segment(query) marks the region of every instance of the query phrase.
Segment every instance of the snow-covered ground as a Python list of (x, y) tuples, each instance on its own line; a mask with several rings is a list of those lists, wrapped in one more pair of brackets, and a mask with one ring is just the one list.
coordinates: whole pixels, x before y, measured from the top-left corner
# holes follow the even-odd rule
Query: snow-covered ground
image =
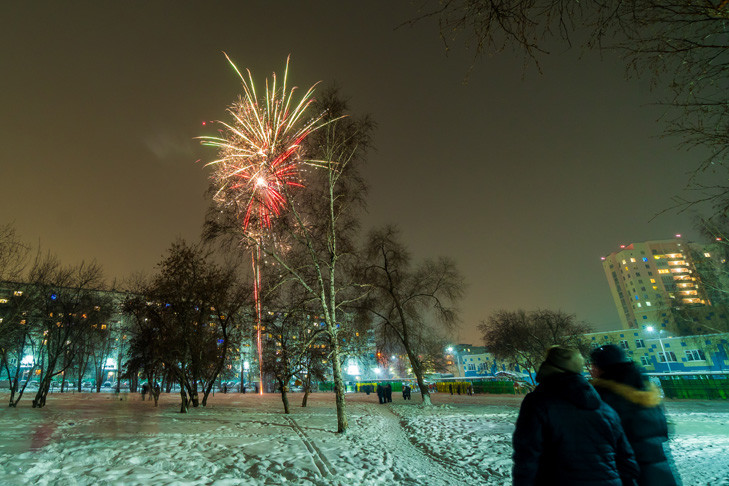
[[(292, 415), (284, 415), (278, 395), (216, 394), (205, 408), (191, 409), (189, 414), (179, 414), (178, 395), (163, 395), (158, 409), (138, 395), (88, 394), (51, 394), (45, 409), (31, 409), (29, 399), (22, 401), (18, 409), (0, 408), (0, 485), (257, 485), (261, 484), (334, 485), (406, 484), (411, 485), (508, 485), (511, 465), (511, 437), (521, 398), (495, 395), (465, 396), (436, 394), (431, 409), (420, 408), (418, 394), (409, 403), (396, 396), (391, 404), (378, 405), (376, 395), (348, 394), (349, 433), (337, 435), (333, 393), (311, 395), (308, 408), (300, 408), (301, 394), (292, 394)], [(729, 485), (729, 403), (725, 402), (667, 402), (667, 412), (676, 429), (669, 444), (685, 485)], [(0, 400), (7, 402), (7, 393), (0, 393)]]

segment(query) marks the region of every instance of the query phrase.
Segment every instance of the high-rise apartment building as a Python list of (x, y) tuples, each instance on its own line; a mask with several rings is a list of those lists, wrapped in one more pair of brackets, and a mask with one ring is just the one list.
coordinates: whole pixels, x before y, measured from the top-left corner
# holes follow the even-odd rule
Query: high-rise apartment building
[(712, 259), (711, 252), (704, 246), (685, 242), (680, 238), (667, 240), (648, 241), (622, 246), (620, 250), (603, 257), (603, 265), (623, 328), (651, 329), (665, 329), (670, 332), (677, 332), (676, 312), (682, 310), (704, 307), (712, 305), (697, 267), (698, 259)]

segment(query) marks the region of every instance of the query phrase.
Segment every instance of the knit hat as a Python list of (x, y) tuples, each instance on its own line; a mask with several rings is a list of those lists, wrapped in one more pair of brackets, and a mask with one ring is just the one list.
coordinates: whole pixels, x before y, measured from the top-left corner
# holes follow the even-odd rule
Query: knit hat
[(594, 349), (591, 353), (591, 360), (596, 368), (603, 369), (619, 363), (626, 363), (630, 361), (621, 348), (613, 344), (608, 344)]
[(559, 346), (552, 346), (547, 352), (543, 366), (550, 366), (562, 372), (569, 372), (579, 374), (583, 371), (584, 365), (584, 359), (578, 350)]

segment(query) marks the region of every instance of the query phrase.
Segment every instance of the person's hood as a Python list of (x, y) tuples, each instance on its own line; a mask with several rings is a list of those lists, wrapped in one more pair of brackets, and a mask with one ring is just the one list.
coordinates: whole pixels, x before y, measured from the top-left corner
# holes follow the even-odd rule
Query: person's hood
[(599, 395), (590, 383), (581, 375), (567, 372), (551, 374), (543, 377), (540, 386), (544, 392), (560, 397), (581, 409), (588, 410), (595, 410), (601, 405), (602, 401)]
[(591, 381), (594, 387), (608, 390), (622, 397), (631, 402), (646, 408), (650, 408), (658, 406), (661, 402), (660, 393), (655, 385), (648, 383), (646, 390), (640, 390), (629, 385), (610, 380), (596, 378)]

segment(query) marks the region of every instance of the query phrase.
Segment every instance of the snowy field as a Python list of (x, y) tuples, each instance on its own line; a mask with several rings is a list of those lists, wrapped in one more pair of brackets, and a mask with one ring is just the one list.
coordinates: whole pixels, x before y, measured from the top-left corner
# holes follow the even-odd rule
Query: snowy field
[[(189, 414), (179, 414), (178, 395), (162, 395), (158, 409), (138, 395), (118, 396), (103, 394), (51, 394), (44, 409), (33, 410), (25, 398), (17, 409), (0, 407), (0, 485), (272, 485), (284, 484), (301, 485), (510, 485), (511, 449), (510, 441), (521, 397), (485, 395), (467, 396), (434, 395), (434, 407), (423, 410), (415, 393), (410, 403), (395, 395), (391, 404), (378, 405), (376, 395), (348, 394), (350, 430), (346, 435), (337, 435), (334, 396), (330, 392), (311, 395), (308, 408), (300, 408), (301, 394), (292, 394), (292, 415), (284, 416), (278, 395), (216, 394), (205, 408), (191, 409)], [(667, 414), (675, 427), (670, 446), (685, 485), (729, 485), (729, 402), (676, 401), (667, 403)], [(0, 400), (7, 402), (7, 393), (0, 393)]]

